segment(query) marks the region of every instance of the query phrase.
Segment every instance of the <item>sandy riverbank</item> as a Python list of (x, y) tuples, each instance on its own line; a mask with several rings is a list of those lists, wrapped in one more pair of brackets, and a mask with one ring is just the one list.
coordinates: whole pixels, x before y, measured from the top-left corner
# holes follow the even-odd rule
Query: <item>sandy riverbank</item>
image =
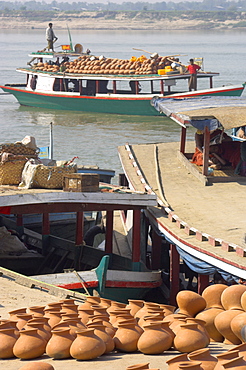
[(164, 32), (166, 30), (183, 30), (216, 29), (231, 29), (239, 20), (230, 20), (222, 22), (211, 20), (176, 18), (169, 19), (167, 18), (157, 19), (153, 16), (151, 17), (148, 15), (144, 18), (138, 14), (130, 18), (129, 13), (121, 12), (115, 15), (114, 19), (109, 19), (104, 16), (100, 16), (95, 12), (84, 12), (76, 15), (77, 16), (60, 14), (44, 21), (40, 21), (35, 19), (30, 20), (19, 16), (14, 17), (8, 16), (0, 16), (0, 29), (45, 29), (50, 21), (54, 23), (56, 30), (63, 29), (67, 29), (67, 24), (70, 30), (150, 30), (160, 30)]
[[(151, 368), (154, 368), (162, 370), (167, 370), (168, 368), (166, 361), (179, 353), (177, 351), (172, 350), (159, 355), (148, 356), (140, 353), (132, 353), (130, 354), (114, 352), (91, 361), (78, 361), (74, 359), (60, 360), (53, 360), (45, 355), (33, 361), (44, 361), (53, 365), (56, 370), (62, 370), (66, 369), (73, 370), (77, 369), (84, 370), (105, 370), (110, 367), (113, 369), (121, 370), (125, 370), (127, 366), (142, 363), (149, 362)], [(59, 301), (60, 298), (51, 295), (43, 291), (19, 285), (12, 280), (4, 276), (0, 277), (1, 290), (0, 297), (0, 316), (6, 320), (8, 317), (8, 312), (17, 308), (28, 307), (36, 305), (45, 305), (51, 302)], [(0, 360), (0, 369), (9, 370), (17, 370), (28, 361), (15, 358), (11, 359), (5, 360)], [(233, 347), (229, 345), (226, 346), (219, 343), (210, 343), (211, 354), (215, 355)]]

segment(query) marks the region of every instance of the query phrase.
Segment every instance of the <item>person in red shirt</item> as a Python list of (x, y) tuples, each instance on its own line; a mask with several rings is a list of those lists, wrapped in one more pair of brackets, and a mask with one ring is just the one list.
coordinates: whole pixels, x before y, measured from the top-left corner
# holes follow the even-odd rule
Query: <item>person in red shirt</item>
[(194, 63), (194, 59), (190, 59), (190, 63), (187, 67), (187, 71), (190, 73), (189, 86), (189, 91), (192, 91), (192, 89), (196, 91), (197, 89), (197, 71), (201, 69), (202, 68), (198, 65)]

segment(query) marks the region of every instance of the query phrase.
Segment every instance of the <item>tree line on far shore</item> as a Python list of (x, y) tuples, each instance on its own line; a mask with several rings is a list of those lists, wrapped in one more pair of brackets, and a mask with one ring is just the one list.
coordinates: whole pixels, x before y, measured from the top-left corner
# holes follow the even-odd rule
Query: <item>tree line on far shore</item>
[(97, 11), (137, 11), (150, 12), (148, 11), (167, 12), (189, 12), (191, 11), (196, 13), (201, 12), (214, 12), (219, 14), (224, 12), (237, 14), (246, 11), (246, 0), (233, 1), (217, 0), (204, 0), (201, 2), (194, 1), (168, 2), (163, 1), (154, 3), (140, 1), (136, 2), (125, 1), (119, 2), (111, 2), (99, 3), (95, 2), (91, 3), (85, 2), (74, 2), (70, 3), (68, 2), (52, 1), (51, 3), (47, 3), (44, 1), (37, 1), (34, 0), (25, 2), (21, 1), (0, 1), (0, 12), (5, 15), (18, 12), (24, 13), (29, 11), (54, 13), (59, 12)]

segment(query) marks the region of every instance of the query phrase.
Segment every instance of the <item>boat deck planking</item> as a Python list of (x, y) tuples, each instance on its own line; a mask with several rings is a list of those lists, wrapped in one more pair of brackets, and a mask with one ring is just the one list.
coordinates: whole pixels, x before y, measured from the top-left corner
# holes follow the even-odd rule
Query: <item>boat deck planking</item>
[[(164, 205), (170, 210), (169, 214), (159, 208), (150, 207), (150, 213), (154, 214), (163, 225), (168, 229), (179, 239), (208, 255), (212, 255), (222, 261), (227, 261), (244, 270), (242, 274), (246, 276), (246, 261), (241, 257), (245, 255), (243, 240), (246, 231), (245, 210), (245, 182), (214, 183), (210, 186), (205, 186), (191, 174), (178, 158), (179, 143), (158, 143), (156, 144), (148, 144), (132, 145), (131, 148), (134, 155), (137, 167), (132, 165), (133, 159), (129, 159), (129, 154), (125, 147), (119, 147), (119, 153), (124, 170), (134, 189), (142, 191), (145, 186), (141, 176), (157, 195), (159, 199), (163, 199)], [(163, 192), (162, 192), (158, 180), (155, 157), (156, 149), (158, 153), (158, 164)], [(194, 142), (187, 142), (186, 151), (190, 152), (194, 151), (195, 146)], [(136, 174), (140, 168), (141, 175)]]

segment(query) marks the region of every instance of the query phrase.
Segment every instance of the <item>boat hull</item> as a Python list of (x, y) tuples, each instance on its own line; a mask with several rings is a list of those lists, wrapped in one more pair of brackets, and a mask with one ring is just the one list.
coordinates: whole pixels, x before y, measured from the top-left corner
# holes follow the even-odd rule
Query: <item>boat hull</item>
[[(2, 90), (15, 96), (15, 97), (21, 105), (47, 109), (100, 113), (128, 115), (157, 116), (159, 115), (155, 108), (151, 106), (150, 102), (153, 96), (130, 95), (122, 96), (112, 94), (100, 96), (90, 96), (74, 94), (54, 92), (54, 93), (35, 92), (21, 88), (9, 86), (0, 86)], [(165, 96), (165, 98), (171, 98), (201, 96), (211, 95), (218, 96), (241, 96), (244, 89), (244, 85), (236, 85), (234, 86), (208, 89), (183, 93), (178, 93)]]

